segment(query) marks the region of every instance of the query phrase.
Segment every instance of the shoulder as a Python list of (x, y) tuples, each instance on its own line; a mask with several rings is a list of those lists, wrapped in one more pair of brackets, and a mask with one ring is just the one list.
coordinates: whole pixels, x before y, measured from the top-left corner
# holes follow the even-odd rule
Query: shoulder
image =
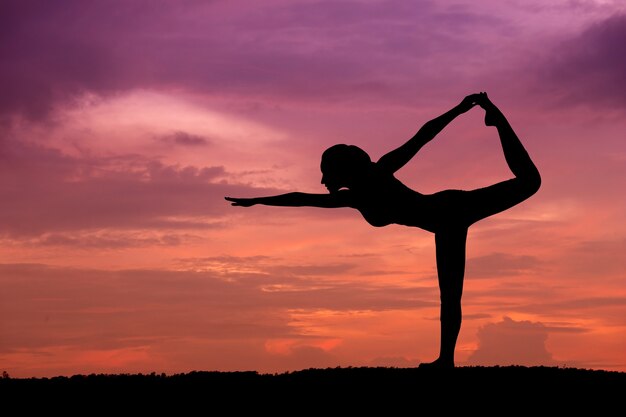
[(336, 203), (336, 207), (355, 207), (356, 201), (355, 192), (351, 190), (347, 189), (342, 189), (336, 192), (329, 194), (329, 196), (335, 205)]
[(390, 164), (385, 161), (384, 157), (376, 162), (372, 162), (371, 171), (374, 176), (380, 178), (388, 177), (389, 176), (393, 176), (395, 172), (390, 166)]

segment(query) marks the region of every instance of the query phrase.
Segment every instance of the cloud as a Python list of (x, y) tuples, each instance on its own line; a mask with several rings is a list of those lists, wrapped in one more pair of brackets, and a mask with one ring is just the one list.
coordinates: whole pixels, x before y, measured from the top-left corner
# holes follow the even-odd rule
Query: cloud
[(551, 53), (540, 72), (543, 79), (540, 81), (546, 90), (560, 98), (562, 103), (573, 105), (585, 104), (591, 107), (601, 105), (605, 108), (626, 107), (626, 14), (619, 13), (591, 25), (576, 37), (563, 42), (551, 51)]
[(210, 143), (207, 139), (199, 135), (195, 135), (185, 132), (181, 131), (177, 131), (170, 134), (162, 136), (158, 139), (166, 143), (184, 146), (189, 146), (193, 147), (198, 146), (205, 146)]
[[(362, 282), (335, 284), (320, 282), (304, 270), (300, 276), (269, 274), (262, 270), (257, 272), (175, 271), (144, 269), (114, 271), (110, 270), (56, 267), (37, 264), (0, 264), (0, 282), (2, 286), (3, 349), (66, 343), (109, 343), (115, 340), (124, 345), (135, 338), (199, 336), (220, 338), (275, 337), (300, 337), (289, 325), (289, 309), (324, 309), (341, 311), (431, 307), (439, 304), (432, 289), (415, 288), (383, 287)], [(285, 283), (292, 285), (288, 290), (267, 291), (266, 287), (274, 285), (279, 287)], [(37, 329), (27, 333), (19, 331), (25, 327)], [(236, 266), (223, 268), (232, 271)], [(98, 327), (93, 327), (93, 322), (99, 322)]]
[[(0, 360), (23, 369), (19, 372), (8, 370), (13, 374), (30, 373), (24, 370), (35, 356), (47, 355), (49, 366), (65, 370), (78, 369), (83, 365), (98, 369), (111, 369), (115, 362), (110, 356), (128, 356), (127, 371), (163, 363), (178, 371), (181, 353), (190, 358), (186, 363), (196, 369), (209, 365), (230, 370), (246, 366), (256, 370), (294, 369), (310, 366), (337, 366), (333, 350), (345, 335), (340, 330), (326, 329), (318, 336), (312, 335), (309, 326), (321, 326), (314, 318), (304, 322), (293, 316), (292, 312), (342, 312), (349, 316), (355, 311), (394, 310), (398, 308), (435, 308), (438, 304), (435, 290), (397, 288), (357, 282), (333, 285), (311, 278), (305, 270), (297, 277), (287, 268), (287, 275), (246, 272), (221, 273), (214, 271), (171, 271), (151, 269), (111, 270), (48, 266), (39, 264), (0, 264), (0, 326), (3, 336), (0, 340)], [(240, 264), (265, 265), (266, 271), (281, 264), (278, 260), (269, 258), (223, 258), (226, 262), (231, 259), (232, 266), (224, 269), (232, 271)], [(76, 352), (92, 353), (103, 360), (94, 362), (81, 361)], [(281, 341), (288, 341), (286, 350), (268, 350), (262, 347), (268, 343), (275, 345)], [(266, 291), (267, 286), (280, 286), (286, 283), (292, 286), (288, 290)], [(224, 362), (211, 358), (213, 354), (222, 355)], [(132, 352), (142, 352), (137, 359)]]
[[(5, 248), (4, 259), (55, 262), (69, 267), (24, 266), (3, 269), (0, 278), (16, 279), (0, 293), (0, 324), (19, 337), (24, 328), (34, 330), (11, 350), (29, 349), (32, 354), (70, 360), (83, 349), (91, 349), (93, 364), (116, 355), (131, 358), (146, 355), (157, 361), (153, 348), (180, 353), (180, 344), (205, 357), (205, 364), (220, 365), (207, 352), (232, 366), (255, 365), (273, 355), (264, 349), (266, 339), (294, 338), (313, 360), (321, 348), (292, 327), (287, 309), (343, 311), (415, 311), (436, 318), (438, 301), (431, 236), (416, 230), (392, 226), (374, 231), (352, 210), (283, 209), (277, 208), (232, 209), (222, 197), (272, 194), (289, 189), (320, 191), (318, 150), (338, 136), (356, 137), (375, 157), (408, 131), (419, 121), (438, 113), (462, 90), (485, 85), (533, 145), (546, 180), (537, 200), (477, 226), (471, 246), (484, 256), (468, 259), (468, 278), (519, 277), (498, 281), (483, 279), (468, 285), (466, 301), (474, 318), (497, 317), (514, 310), (562, 319), (564, 331), (583, 332), (596, 328), (608, 335), (623, 322), (623, 238), (604, 242), (608, 224), (614, 237), (622, 234), (623, 202), (616, 198), (625, 165), (619, 123), (596, 123), (608, 107), (624, 106), (623, 14), (580, 28), (605, 11), (578, 8), (592, 2), (561, 2), (555, 7), (541, 2), (461, 1), (449, 6), (435, 1), (299, 2), (268, 0), (252, 8), (236, 1), (134, 2), (130, 1), (0, 1), (0, 129), (6, 115), (14, 123), (0, 133), (0, 236)], [(488, 154), (481, 117), (474, 112), (426, 148), (407, 178), (421, 191), (437, 190), (461, 177), (471, 187), (508, 173), (495, 136)], [(177, 260), (176, 271), (82, 269), (68, 265), (105, 265), (115, 251), (114, 264), (132, 267), (156, 261), (161, 266), (184, 254), (194, 258)], [(545, 111), (544, 94), (596, 107)], [(379, 255), (339, 259), (335, 255), (355, 250)], [(569, 40), (554, 50), (554, 40), (566, 31)], [(31, 309), (16, 304), (22, 295), (31, 302)], [(538, 63), (539, 50), (552, 55)], [(528, 81), (534, 67), (537, 84)], [(283, 258), (252, 256), (269, 253)]]
[[(41, 265), (13, 265), (1, 265), (0, 279), (3, 287), (2, 320), (3, 336), (1, 344), (3, 352), (20, 348), (37, 348), (49, 346), (72, 345), (93, 348), (123, 347), (136, 344), (138, 339), (150, 340), (154, 338), (176, 339), (187, 337), (210, 338), (249, 338), (288, 337), (293, 335), (287, 323), (288, 317), (281, 316), (280, 307), (269, 311), (266, 298), (254, 283), (229, 283), (208, 273), (147, 270), (109, 271), (92, 269), (58, 268)], [(30, 327), (32, 332), (24, 333), (20, 329)]]
[[(547, 302), (540, 304), (530, 304), (522, 309), (523, 311), (534, 314), (540, 314), (552, 311), (558, 312), (558, 315), (563, 318), (567, 318), (574, 322), (586, 319), (592, 315), (598, 317), (597, 321), (602, 321), (608, 326), (613, 326), (621, 324), (620, 318), (623, 317), (626, 307), (626, 298), (618, 296), (591, 296), (587, 297), (575, 296), (562, 296), (557, 301)], [(579, 331), (587, 331), (590, 329), (585, 326), (576, 326)]]
[[(47, 243), (52, 243), (50, 235), (59, 237), (61, 232), (108, 228), (131, 229), (202, 229), (213, 228), (230, 207), (222, 198), (226, 195), (244, 195), (251, 192), (249, 186), (230, 184), (221, 180), (227, 175), (221, 166), (197, 167), (164, 164), (155, 159), (132, 155), (104, 156), (70, 156), (58, 150), (5, 138), (0, 140), (0, 198), (4, 201), (0, 207), (1, 233), (16, 237), (29, 237), (50, 233)], [(253, 191), (262, 194), (271, 191), (258, 189)]]
[(309, 265), (292, 265), (281, 259), (264, 256), (243, 257), (227, 256), (181, 259), (177, 263), (182, 269), (207, 272), (230, 282), (238, 282), (244, 285), (253, 285), (262, 295), (263, 299), (275, 306), (283, 308), (344, 310), (386, 310), (398, 308), (429, 308), (438, 306), (439, 301), (434, 281), (432, 287), (387, 284), (382, 287), (377, 281), (371, 282), (353, 279), (349, 273), (358, 274), (356, 264), (323, 262)]
[(444, 90), (450, 84), (442, 80), (454, 77), (459, 84), (473, 79), (486, 68), (482, 59), (468, 66), (472, 57), (488, 50), (486, 39), (478, 35), (486, 26), (494, 36), (511, 30), (506, 20), (467, 8), (448, 9), (430, 1), (335, 2), (321, 1), (293, 4), (280, 1), (267, 1), (251, 9), (238, 3), (210, 2), (160, 3), (158, 8), (148, 1), (79, 2), (66, 0), (52, 7), (46, 1), (12, 2), (3, 6), (0, 23), (4, 42), (0, 57), (5, 64), (0, 71), (3, 93), (0, 99), (0, 113), (22, 113), (34, 119), (46, 118), (59, 103), (70, 102), (85, 92), (106, 96), (133, 89), (182, 90), (195, 94), (269, 97), (302, 101), (349, 101), (359, 98), (364, 102), (376, 103), (394, 96), (394, 101), (415, 102), (416, 93), (435, 83)]
[[(66, 100), (83, 91), (109, 92), (124, 87), (132, 86), (131, 78), (137, 62), (128, 61), (125, 66), (121, 56), (111, 47), (117, 35), (122, 35), (121, 26), (130, 23), (119, 13), (120, 20), (111, 19), (111, 8), (107, 13), (104, 3), (95, 3), (90, 7), (82, 7), (78, 1), (63, 1), (55, 7), (44, 1), (26, 2), (3, 2), (0, 24), (3, 28), (2, 60), (11, 64), (4, 66), (1, 74), (3, 94), (0, 100), (0, 113), (19, 111), (33, 118), (46, 117), (58, 100)], [(133, 7), (123, 7), (127, 11)]]
[(478, 349), (470, 355), (467, 361), (467, 365), (482, 366), (490, 366), (497, 365), (504, 366), (511, 365), (534, 366), (554, 366), (558, 364), (553, 358), (551, 353), (547, 351), (546, 346), (549, 331), (541, 322), (517, 321), (505, 316), (501, 322), (487, 324), (479, 329), (477, 334), (478, 340)]
[(540, 268), (542, 262), (534, 256), (526, 255), (514, 255), (502, 253), (493, 253), (488, 255), (468, 259), (467, 264), (467, 276), (474, 278), (500, 278), (510, 276), (515, 276), (535, 272)]
[(565, 269), (572, 277), (582, 278), (586, 279), (590, 276), (601, 277), (613, 277), (618, 281), (623, 280), (626, 269), (626, 259), (624, 255), (626, 252), (626, 238), (589, 241), (589, 240), (581, 241), (563, 255), (571, 260), (566, 264)]
[[(87, 251), (95, 249), (115, 249), (159, 246), (166, 247), (172, 247), (186, 244), (199, 240), (198, 236), (186, 233), (160, 233), (159, 231), (147, 232), (120, 232), (106, 231), (86, 232), (75, 231), (68, 233), (46, 233), (40, 236), (28, 240), (29, 245), (45, 247), (61, 247), (74, 250)], [(215, 228), (224, 227), (218, 224), (214, 224)]]

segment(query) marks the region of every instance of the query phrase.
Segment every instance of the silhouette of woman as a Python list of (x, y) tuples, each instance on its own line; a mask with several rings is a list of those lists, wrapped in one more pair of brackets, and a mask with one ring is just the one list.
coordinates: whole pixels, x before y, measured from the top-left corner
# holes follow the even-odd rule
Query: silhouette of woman
[[(250, 198), (224, 197), (234, 206), (248, 207), (257, 204), (273, 206), (309, 206), (326, 208), (349, 207), (358, 210), (369, 224), (378, 227), (394, 224), (420, 228), (435, 234), (436, 260), (440, 293), (440, 354), (434, 362), (421, 363), (420, 367), (435, 368), (453, 368), (455, 348), (462, 321), (461, 303), (466, 259), (466, 240), (469, 227), (476, 222), (517, 205), (537, 192), (542, 181), (538, 170), (502, 112), (491, 102), (486, 93), (482, 92), (467, 96), (455, 107), (438, 117), (425, 123), (413, 137), (404, 144), (381, 157), (377, 162), (373, 163), (367, 153), (354, 145), (339, 144), (326, 149), (321, 158), (322, 183), (329, 190), (328, 194), (315, 194), (294, 192), (273, 196)], [(409, 188), (395, 178), (394, 173), (415, 156), (417, 152), (455, 118), (471, 109), (477, 104), (485, 110), (485, 124), (497, 128), (506, 162), (515, 177), (486, 187), (472, 190), (445, 190), (431, 194), (422, 194)]]

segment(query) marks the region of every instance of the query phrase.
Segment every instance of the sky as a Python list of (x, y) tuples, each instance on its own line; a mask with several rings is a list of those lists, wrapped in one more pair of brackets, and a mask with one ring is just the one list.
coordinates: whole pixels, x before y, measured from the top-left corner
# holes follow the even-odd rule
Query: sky
[[(363, 147), (374, 160), (408, 140), (424, 123), (454, 107), (468, 94), (484, 91), (505, 114), (543, 175), (540, 192), (516, 207), (473, 225), (469, 231), (463, 305), (464, 319), (455, 355), (457, 366), (496, 365), (553, 366), (626, 371), (626, 4), (620, 0), (410, 0), (120, 1), (7, 1), (0, 2), (0, 369), (15, 378), (101, 373), (184, 373), (196, 370), (280, 372), (316, 367), (379, 366), (410, 367), (437, 358), (439, 346), (439, 300), (432, 233), (404, 226), (370, 227), (356, 210), (254, 206), (233, 208), (223, 196), (252, 197), (295, 191), (324, 193), (319, 166), (321, 153), (336, 142)], [(419, 193), (482, 187), (511, 177), (494, 128), (484, 126), (482, 109), (476, 108), (456, 119), (396, 175)]]

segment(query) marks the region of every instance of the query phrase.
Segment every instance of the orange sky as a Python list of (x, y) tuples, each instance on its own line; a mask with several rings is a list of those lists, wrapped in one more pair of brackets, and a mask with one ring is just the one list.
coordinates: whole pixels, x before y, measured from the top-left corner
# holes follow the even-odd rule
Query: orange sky
[[(0, 16), (6, 42), (2, 49), (0, 124), (0, 370), (19, 377), (105, 373), (188, 372), (194, 370), (254, 370), (272, 372), (330, 366), (414, 366), (437, 357), (439, 337), (439, 307), (433, 234), (396, 225), (373, 229), (352, 209), (231, 207), (223, 196), (256, 196), (292, 191), (323, 192), (318, 157), (332, 143), (353, 143), (368, 151), (374, 160), (411, 137), (424, 122), (450, 109), (469, 93), (485, 90), (506, 115), (542, 172), (542, 189), (528, 201), (470, 228), (464, 299), (464, 320), (457, 348), (456, 365), (550, 365), (626, 371), (626, 141), (626, 49), (626, 15), (620, 1), (459, 2), (454, 8), (427, 1), (299, 2), (272, 0), (251, 9), (243, 2), (166, 2), (159, 11), (126, 3), (66, 1), (58, 4), (6, 2)], [(479, 108), (458, 118), (397, 175), (418, 192), (485, 186), (510, 177), (495, 130), (484, 126)]]

